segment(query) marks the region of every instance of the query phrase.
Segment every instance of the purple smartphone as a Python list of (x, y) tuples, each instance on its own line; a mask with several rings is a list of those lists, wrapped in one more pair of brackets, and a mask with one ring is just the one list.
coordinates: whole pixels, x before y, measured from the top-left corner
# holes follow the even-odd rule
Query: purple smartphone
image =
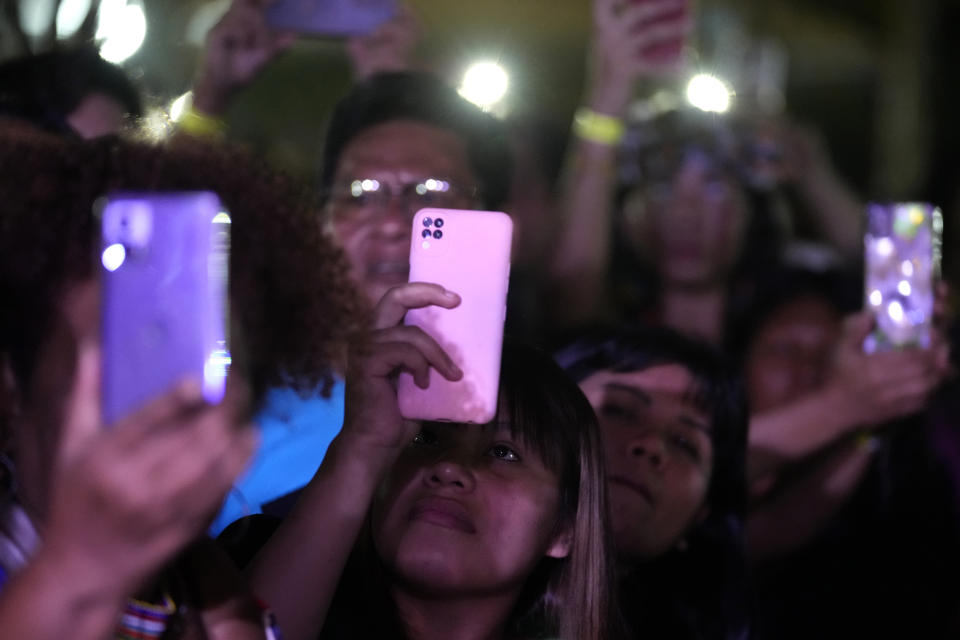
[(928, 203), (892, 203), (888, 204), (870, 204), (867, 209), (864, 241), (865, 255), (865, 304), (876, 316), (876, 328), (864, 343), (864, 350), (869, 353), (908, 346), (930, 347), (934, 302), (934, 284), (940, 272), (943, 221), (940, 209)]
[(396, 0), (276, 0), (266, 8), (267, 23), (276, 29), (321, 37), (338, 38), (369, 34), (394, 17), (398, 11)]
[(486, 424), (496, 416), (503, 334), (509, 277), (513, 222), (507, 214), (499, 212), (439, 209), (423, 209), (414, 216), (410, 255), (410, 281), (439, 284), (461, 296), (461, 304), (452, 310), (434, 306), (407, 311), (404, 324), (417, 326), (434, 338), (464, 372), (463, 379), (454, 382), (448, 381), (431, 368), (428, 389), (418, 388), (409, 373), (401, 373), (398, 382), (398, 398), (401, 415), (410, 419)]
[(187, 377), (202, 381), (204, 399), (215, 404), (223, 398), (229, 361), (227, 293), (231, 218), (213, 192), (114, 194), (101, 202), (101, 279), (102, 283), (101, 334), (103, 356), (102, 379), (102, 403), (104, 424), (112, 424)]

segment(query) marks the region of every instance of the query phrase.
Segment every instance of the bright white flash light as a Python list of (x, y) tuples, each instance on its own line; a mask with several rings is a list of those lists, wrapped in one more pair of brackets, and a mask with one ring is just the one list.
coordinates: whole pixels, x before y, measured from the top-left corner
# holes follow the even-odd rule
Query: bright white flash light
[(169, 116), (171, 121), (175, 122), (179, 122), (188, 107), (192, 102), (192, 91), (188, 91), (171, 102), (169, 109)]
[(111, 63), (119, 64), (126, 60), (139, 50), (146, 36), (146, 20), (142, 6), (138, 4), (128, 4), (126, 0), (102, 0), (100, 5), (98, 25), (95, 38), (99, 41), (103, 41), (100, 47), (100, 56)]
[(719, 113), (726, 113), (730, 108), (733, 91), (729, 85), (718, 77), (708, 74), (699, 74), (691, 78), (686, 88), (686, 98), (691, 105), (703, 111)]
[(484, 109), (491, 107), (502, 100), (506, 94), (509, 84), (509, 78), (505, 69), (495, 62), (478, 62), (469, 67), (465, 73), (461, 85), (458, 90), (461, 96)]
[(111, 272), (115, 271), (124, 263), (126, 256), (126, 251), (124, 246), (119, 243), (114, 243), (105, 248), (102, 254), (102, 263), (105, 269)]
[(63, 39), (70, 38), (78, 31), (90, 10), (92, 2), (92, 0), (61, 0), (56, 17), (56, 32), (58, 37)]
[(897, 301), (892, 301), (888, 306), (887, 311), (889, 316), (894, 322), (899, 324), (904, 321), (905, 314), (903, 306)]

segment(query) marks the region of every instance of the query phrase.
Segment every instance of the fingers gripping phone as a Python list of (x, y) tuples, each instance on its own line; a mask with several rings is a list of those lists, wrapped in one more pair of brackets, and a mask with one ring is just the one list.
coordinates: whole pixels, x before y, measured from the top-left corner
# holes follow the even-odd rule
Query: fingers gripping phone
[(865, 306), (872, 311), (876, 319), (876, 327), (864, 342), (864, 350), (869, 353), (909, 346), (930, 346), (935, 293), (934, 285), (940, 274), (943, 221), (940, 209), (928, 203), (868, 204), (864, 239), (865, 259)]
[(439, 284), (461, 296), (461, 304), (453, 309), (430, 307), (408, 311), (404, 323), (418, 327), (434, 338), (464, 372), (463, 379), (450, 382), (431, 368), (428, 389), (417, 388), (410, 373), (402, 373), (398, 381), (398, 397), (401, 414), (410, 419), (484, 424), (491, 421), (497, 413), (497, 397), (510, 264), (513, 225), (509, 215), (499, 212), (437, 209), (423, 209), (414, 216), (410, 255), (410, 281)]
[[(643, 53), (663, 63), (677, 62), (682, 59), (684, 48), (688, 45), (686, 36), (677, 36), (676, 38), (652, 44), (643, 48)], [(681, 2), (672, 10), (662, 13), (655, 18), (650, 20), (645, 24), (644, 28), (660, 27), (688, 19), (693, 12), (693, 0), (686, 0)], [(652, 0), (633, 0), (633, 4), (650, 4)]]
[(107, 197), (101, 204), (101, 272), (102, 402), (105, 424), (112, 424), (187, 377), (202, 381), (204, 399), (217, 404), (224, 395), (229, 364), (227, 295), (231, 220), (216, 194), (209, 192), (117, 194)]
[(276, 29), (286, 30), (319, 37), (338, 38), (369, 34), (394, 17), (398, 13), (397, 0), (277, 0), (266, 7), (266, 18), (269, 24)]

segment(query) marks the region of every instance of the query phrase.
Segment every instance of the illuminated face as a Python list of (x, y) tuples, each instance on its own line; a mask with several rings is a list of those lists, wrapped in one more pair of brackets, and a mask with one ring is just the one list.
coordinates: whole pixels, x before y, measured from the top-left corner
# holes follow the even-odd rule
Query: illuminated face
[(837, 312), (824, 300), (812, 295), (800, 298), (783, 306), (770, 316), (756, 334), (748, 352), (747, 376), (750, 407), (756, 411), (763, 411), (777, 407), (817, 390), (826, 382), (833, 350), (841, 330), (841, 319)]
[(733, 178), (724, 172), (705, 154), (689, 153), (677, 173), (667, 181), (648, 184), (630, 194), (624, 205), (624, 230), (629, 241), (641, 252), (655, 261), (658, 272), (667, 284), (685, 287), (700, 287), (722, 283), (734, 266), (742, 248), (747, 216), (746, 202), (742, 190)]
[(489, 595), (519, 593), (528, 576), (545, 556), (562, 557), (569, 553), (569, 540), (557, 531), (560, 500), (558, 476), (545, 467), (539, 456), (511, 436), (508, 427), (426, 423), (414, 442), (403, 452), (383, 484), (372, 508), (372, 526), (374, 543), (380, 559), (401, 582), (423, 593), (447, 596), (467, 593)]
[[(377, 125), (362, 132), (347, 144), (339, 160), (328, 205), (328, 211), (336, 235), (347, 255), (354, 277), (372, 304), (376, 304), (389, 288), (407, 282), (409, 271), (409, 252), (412, 219), (417, 210), (426, 206), (446, 208), (477, 208), (476, 179), (470, 166), (465, 143), (453, 132), (428, 124), (407, 120), (396, 120)], [(440, 182), (444, 189), (429, 188)], [(378, 193), (370, 193), (375, 185)]]
[(713, 451), (709, 416), (689, 401), (693, 381), (688, 370), (678, 364), (666, 364), (628, 373), (600, 371), (583, 380), (580, 386), (597, 413), (604, 442), (608, 479), (610, 512), (615, 544), (620, 558), (629, 562), (653, 559), (676, 546), (693, 525), (706, 515), (706, 499), (713, 466)]

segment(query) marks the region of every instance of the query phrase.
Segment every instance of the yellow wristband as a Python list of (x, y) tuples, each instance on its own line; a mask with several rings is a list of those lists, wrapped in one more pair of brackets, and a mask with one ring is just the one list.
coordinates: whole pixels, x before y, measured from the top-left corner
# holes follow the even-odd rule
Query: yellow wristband
[(219, 139), (224, 137), (226, 128), (226, 123), (221, 119), (198, 112), (191, 105), (185, 109), (178, 123), (179, 129), (185, 133), (200, 138)]
[(573, 129), (575, 134), (582, 139), (600, 144), (613, 146), (621, 141), (625, 132), (625, 125), (620, 118), (598, 113), (586, 107), (582, 107), (577, 110), (574, 118)]

